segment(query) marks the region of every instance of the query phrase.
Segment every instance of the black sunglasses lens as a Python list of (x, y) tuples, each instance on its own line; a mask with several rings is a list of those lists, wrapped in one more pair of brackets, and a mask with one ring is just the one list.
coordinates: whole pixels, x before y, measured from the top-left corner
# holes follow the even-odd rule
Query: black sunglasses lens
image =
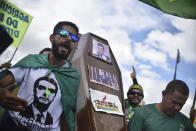
[(71, 37), (74, 42), (78, 42), (79, 39), (78, 38), (75, 34), (71, 34)]
[(137, 93), (138, 96), (143, 96), (143, 94), (141, 93)]
[(140, 92), (129, 92), (130, 95), (133, 95), (137, 94), (137, 96), (142, 96), (144, 95)]

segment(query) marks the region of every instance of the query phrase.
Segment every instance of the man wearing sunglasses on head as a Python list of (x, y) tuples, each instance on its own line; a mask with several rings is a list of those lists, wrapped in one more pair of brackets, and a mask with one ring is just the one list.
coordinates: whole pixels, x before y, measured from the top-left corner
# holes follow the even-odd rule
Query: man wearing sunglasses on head
[(125, 99), (125, 108), (126, 108), (125, 110), (127, 125), (128, 123), (131, 118), (131, 117), (136, 109), (141, 106), (139, 105), (143, 98), (144, 97), (143, 92), (143, 87), (142, 89), (141, 85), (138, 84), (136, 77), (136, 72), (134, 66), (132, 66), (133, 70), (132, 74), (131, 72), (131, 77), (133, 81), (133, 85), (130, 86), (128, 91), (127, 94), (127, 99)]
[[(78, 42), (78, 36), (79, 30), (77, 26), (73, 23), (68, 21), (61, 21), (54, 27), (53, 34), (50, 35), (49, 39), (52, 45), (52, 50), (49, 54), (33, 55), (29, 55), (24, 58), (12, 67), (7, 70), (3, 71), (4, 76), (0, 78), (0, 105), (5, 108), (9, 110), (8, 118), (4, 122), (0, 128), (1, 131), (36, 131), (41, 130), (60, 131), (60, 119), (62, 115), (65, 119), (70, 131), (75, 131), (75, 119), (76, 101), (78, 88), (80, 80), (80, 76), (76, 69), (72, 67), (71, 62), (67, 59), (73, 47), (75, 42)], [(32, 106), (31, 114), (27, 110), (33, 100), (34, 92), (34, 85), (37, 80), (43, 77), (48, 78), (48, 82), (42, 81), (40, 87), (36, 91), (37, 96), (42, 96), (38, 98), (41, 103)], [(17, 85), (10, 85), (10, 83), (15, 83), (20, 84), (20, 88), (16, 96), (12, 95), (11, 92), (15, 87)], [(47, 111), (50, 117), (46, 117), (47, 115), (43, 110), (44, 107), (40, 105), (47, 104), (50, 97), (54, 99), (50, 103), (47, 107)], [(58, 91), (56, 92), (55, 97), (51, 97), (55, 94), (50, 89), (52, 89), (54, 81), (57, 85)], [(25, 112), (26, 116), (19, 115), (21, 112)], [(50, 124), (43, 123), (42, 121), (50, 121)], [(27, 117), (32, 114), (32, 117)], [(37, 114), (43, 114), (38, 116)], [(54, 120), (51, 122), (50, 120)]]

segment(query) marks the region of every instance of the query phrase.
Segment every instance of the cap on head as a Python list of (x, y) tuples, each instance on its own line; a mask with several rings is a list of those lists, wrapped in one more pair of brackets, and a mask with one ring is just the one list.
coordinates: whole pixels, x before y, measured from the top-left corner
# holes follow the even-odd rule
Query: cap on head
[(143, 94), (143, 87), (142, 89), (141, 85), (137, 84), (132, 85), (130, 86), (128, 91), (132, 89), (137, 89), (141, 91)]
[(132, 89), (137, 89), (141, 91), (143, 95), (142, 99), (144, 97), (143, 90), (144, 89), (140, 86), (142, 85), (136, 84), (132, 85), (129, 87), (129, 89), (127, 93), (127, 97), (129, 93)]

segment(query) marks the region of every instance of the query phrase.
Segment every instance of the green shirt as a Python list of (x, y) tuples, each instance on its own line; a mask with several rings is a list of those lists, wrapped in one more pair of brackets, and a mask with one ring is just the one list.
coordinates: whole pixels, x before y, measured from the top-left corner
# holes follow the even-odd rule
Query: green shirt
[(179, 112), (174, 116), (171, 117), (163, 115), (159, 112), (155, 105), (156, 104), (148, 104), (150, 105), (146, 105), (137, 109), (131, 119), (131, 120), (128, 125), (128, 131), (193, 131), (192, 123), (191, 122), (186, 116)]

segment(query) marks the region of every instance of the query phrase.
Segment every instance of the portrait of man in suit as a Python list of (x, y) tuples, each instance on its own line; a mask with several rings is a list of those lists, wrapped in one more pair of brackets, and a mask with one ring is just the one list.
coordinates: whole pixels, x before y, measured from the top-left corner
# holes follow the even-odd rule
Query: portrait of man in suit
[(93, 40), (93, 53), (92, 51), (93, 56), (97, 57), (104, 60), (108, 62), (112, 62), (111, 61), (109, 54), (109, 46), (103, 44), (95, 40)]
[(119, 88), (116, 76), (114, 75), (116, 74), (113, 74), (104, 70), (94, 67), (90, 65), (88, 65), (88, 66), (90, 81), (93, 82), (101, 84), (105, 86), (107, 86), (116, 90), (119, 90)]
[(96, 81), (102, 84), (109, 86), (111, 86), (111, 80), (107, 74), (108, 73), (103, 70), (99, 69), (97, 76)]
[(53, 119), (50, 112), (48, 112), (48, 109), (50, 105), (54, 99), (56, 95), (58, 90), (58, 86), (54, 79), (52, 79), (48, 77), (41, 77), (35, 81), (34, 86), (34, 91), (33, 89), (34, 94), (34, 98), (33, 102), (29, 105), (25, 111), (19, 113), (20, 116), (23, 117), (24, 117), (29, 120), (34, 120), (39, 123), (41, 123), (45, 125), (49, 125), (53, 124)]

